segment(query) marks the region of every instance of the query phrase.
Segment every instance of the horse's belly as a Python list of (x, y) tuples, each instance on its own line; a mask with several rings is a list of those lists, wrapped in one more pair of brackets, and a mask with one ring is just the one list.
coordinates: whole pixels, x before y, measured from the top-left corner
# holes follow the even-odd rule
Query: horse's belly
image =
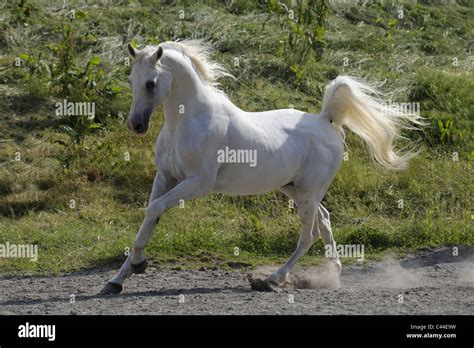
[(249, 195), (266, 193), (290, 183), (293, 179), (292, 175), (282, 168), (279, 170), (262, 170), (256, 167), (250, 167), (243, 164), (236, 164), (232, 165), (226, 165), (220, 168), (216, 180), (213, 190), (215, 192), (234, 195)]

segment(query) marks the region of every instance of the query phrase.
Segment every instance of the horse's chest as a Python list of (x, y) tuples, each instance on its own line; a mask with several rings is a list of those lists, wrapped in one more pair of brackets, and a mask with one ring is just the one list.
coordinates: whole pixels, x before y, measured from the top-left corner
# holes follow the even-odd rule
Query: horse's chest
[(157, 147), (156, 156), (156, 164), (158, 168), (165, 171), (175, 178), (181, 181), (184, 179), (184, 172), (176, 159), (176, 153), (171, 148), (159, 149)]
[(159, 169), (163, 169), (179, 181), (183, 180), (192, 169), (194, 161), (200, 156), (199, 151), (189, 144), (181, 142), (174, 142), (170, 141), (167, 145), (160, 146), (158, 145), (156, 151), (156, 163)]

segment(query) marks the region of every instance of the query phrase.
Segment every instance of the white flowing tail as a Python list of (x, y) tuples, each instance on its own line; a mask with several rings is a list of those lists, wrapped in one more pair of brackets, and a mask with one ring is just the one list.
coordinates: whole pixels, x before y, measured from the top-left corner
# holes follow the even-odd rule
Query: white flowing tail
[(416, 125), (422, 125), (421, 117), (413, 113), (408, 113), (393, 105), (388, 105), (380, 98), (382, 94), (373, 87), (347, 76), (338, 76), (326, 89), (323, 100), (322, 115), (332, 122), (334, 126), (341, 130), (344, 125), (359, 136), (368, 144), (370, 153), (374, 159), (385, 167), (391, 169), (405, 169), (409, 159), (415, 156), (418, 152), (408, 152), (402, 155), (395, 153), (394, 148), (394, 139), (401, 137), (400, 132), (402, 128), (417, 129)]

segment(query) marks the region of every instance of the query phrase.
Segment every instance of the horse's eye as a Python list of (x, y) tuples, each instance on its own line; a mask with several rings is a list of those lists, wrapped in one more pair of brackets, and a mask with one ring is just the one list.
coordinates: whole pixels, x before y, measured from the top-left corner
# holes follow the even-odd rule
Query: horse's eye
[(151, 81), (147, 81), (145, 84), (146, 89), (149, 90), (153, 90), (155, 86), (155, 82), (150, 80)]

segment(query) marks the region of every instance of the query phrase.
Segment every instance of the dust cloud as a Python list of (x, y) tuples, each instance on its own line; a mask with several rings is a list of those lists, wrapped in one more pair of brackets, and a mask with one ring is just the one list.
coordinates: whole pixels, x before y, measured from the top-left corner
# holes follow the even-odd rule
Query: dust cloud
[(279, 288), (274, 285), (268, 283), (265, 279), (266, 277), (278, 269), (275, 267), (269, 267), (265, 266), (257, 268), (254, 272), (249, 273), (247, 277), (253, 290), (260, 291), (277, 291), (290, 288), (297, 289), (337, 289), (341, 286), (340, 282), (339, 271), (336, 265), (332, 262), (328, 262), (323, 265), (318, 267), (313, 267), (305, 269), (298, 269), (294, 271), (289, 275), (287, 283), (283, 287)]

